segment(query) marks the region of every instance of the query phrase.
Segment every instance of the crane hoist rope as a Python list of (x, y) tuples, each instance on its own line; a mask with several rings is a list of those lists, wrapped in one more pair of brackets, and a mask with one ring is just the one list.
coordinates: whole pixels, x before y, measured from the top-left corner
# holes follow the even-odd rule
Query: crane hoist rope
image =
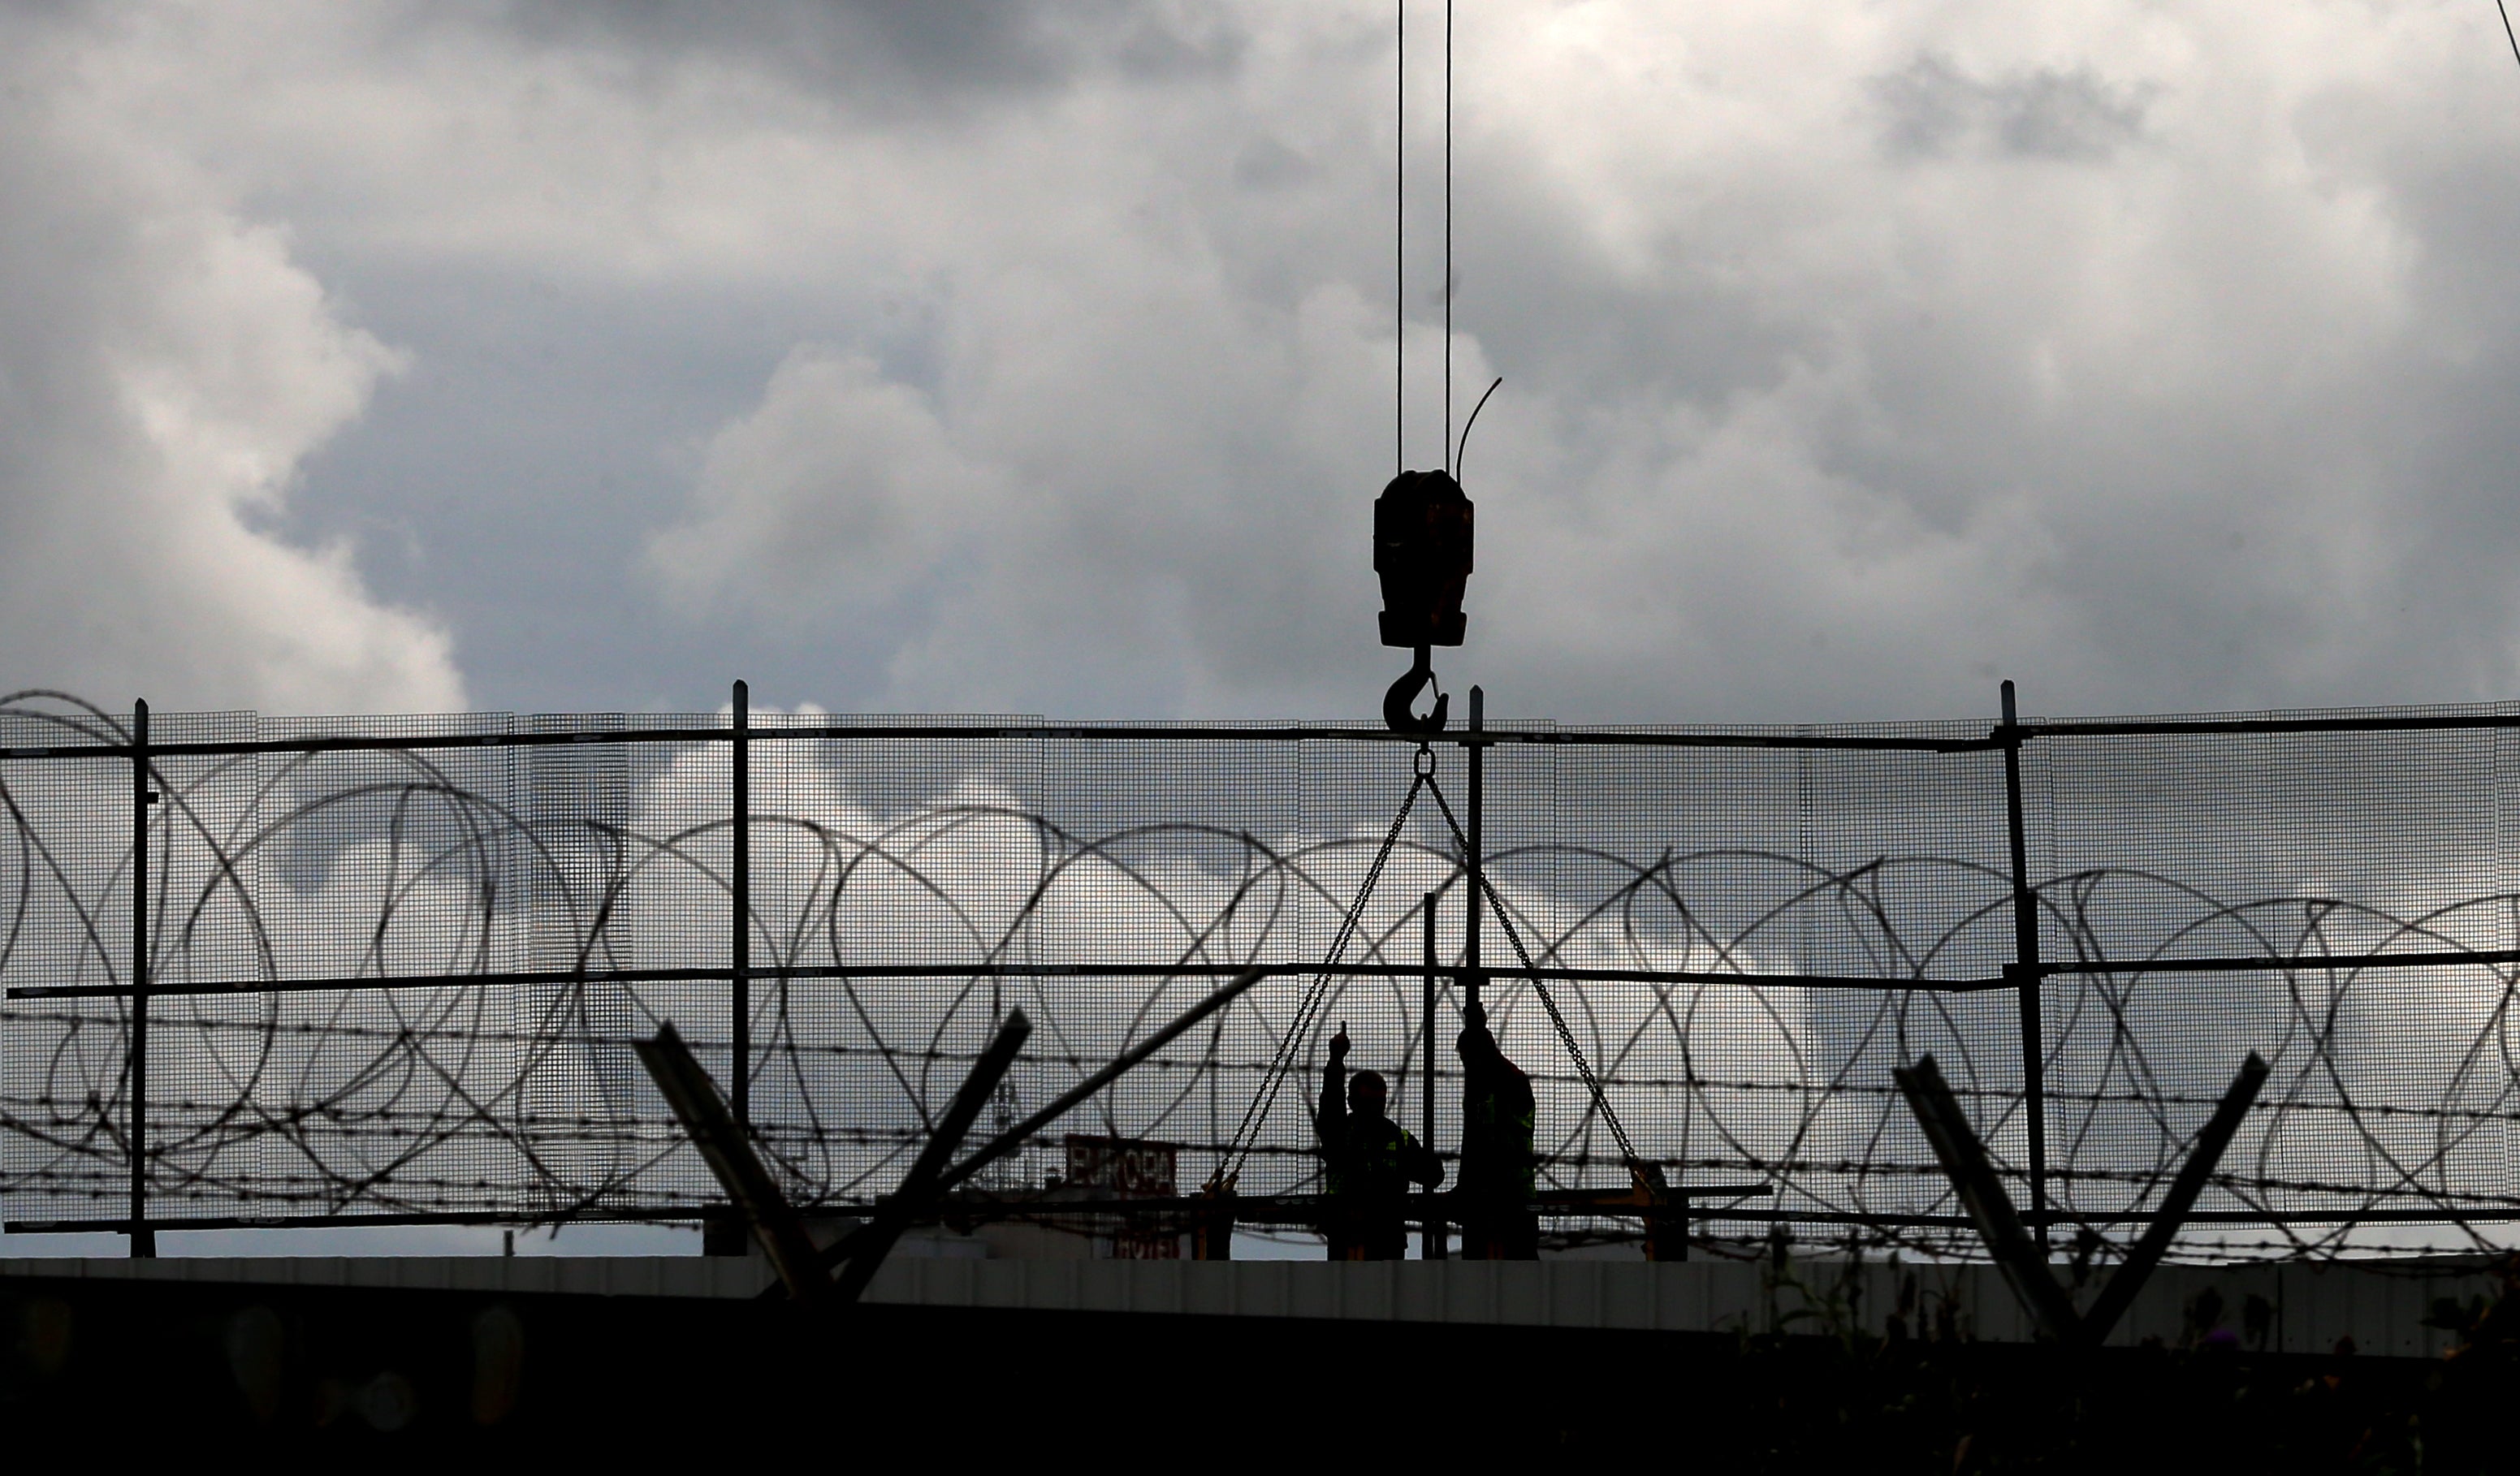
[(1335, 935), (1322, 970), (1315, 975), (1273, 1054), (1268, 1073), (1228, 1144), (1208, 1186), (1218, 1192), (1230, 1187), (1245, 1162), (1294, 1062), (1297, 1050), (1307, 1037), (1336, 976), (1333, 971), (1350, 943), (1419, 794), (1432, 786), (1433, 761), (1431, 749), (1421, 744), (1414, 761), (1415, 777)]
[[(1256, 1143), (1258, 1136), (1293, 1069), (1297, 1051), (1310, 1037), (1336, 975), (1333, 971), (1353, 939), (1420, 793), (1431, 794), (1458, 847), (1466, 855), (1467, 837), (1435, 777), (1431, 749), (1421, 744), (1418, 751), (1413, 782), (1341, 921), (1322, 970), (1314, 976), (1272, 1055), (1265, 1081), (1252, 1097), (1208, 1185), (1214, 1192), (1230, 1188)], [(1591, 1097), (1589, 1108), (1607, 1126), (1631, 1174), (1659, 1181), (1653, 1167), (1642, 1162), (1564, 1014), (1544, 979), (1502, 899), (1481, 869), (1467, 869), (1482, 894), (1478, 901), (1494, 917), (1521, 963), (1560, 1044), (1574, 1065)]]
[[(1534, 994), (1539, 998), (1558, 1038), (1591, 1095), (1593, 1107), (1608, 1127), (1631, 1173), (1651, 1173), (1651, 1167), (1642, 1163), (1564, 1016), (1538, 971), (1534, 961), (1483, 867), (1473, 871), (1484, 902), (1521, 962)], [(1458, 844), (1466, 852), (1467, 838), (1445, 795), (1429, 777), (1426, 783)]]

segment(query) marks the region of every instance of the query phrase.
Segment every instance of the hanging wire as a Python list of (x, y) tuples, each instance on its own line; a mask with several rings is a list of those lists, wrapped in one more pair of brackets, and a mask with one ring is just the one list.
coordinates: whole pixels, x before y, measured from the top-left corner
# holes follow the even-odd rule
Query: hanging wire
[(1465, 453), (1466, 441), (1478, 416), (1490, 397), (1502, 383), (1502, 376), (1495, 379), (1478, 400), (1462, 429), (1460, 444), (1454, 459), (1453, 472), (1456, 482), (1460, 481), (1461, 463)]
[(2503, 0), (2495, 0), (2516, 62), (2520, 62), (2520, 34), (2515, 34), (2509, 15)]
[(1454, 0), (1446, 0), (1444, 54), (1444, 257), (1443, 300), (1444, 308), (1443, 394), (1444, 420), (1444, 470), (1458, 481), (1452, 432), (1454, 267), (1453, 245), (1453, 131)]

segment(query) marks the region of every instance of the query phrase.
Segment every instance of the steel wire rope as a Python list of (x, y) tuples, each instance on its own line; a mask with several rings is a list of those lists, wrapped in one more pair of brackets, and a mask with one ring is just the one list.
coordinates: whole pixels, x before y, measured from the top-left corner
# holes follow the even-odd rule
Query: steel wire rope
[[(1537, 968), (1495, 887), (1482, 868), (1475, 882), (1525, 969), (1531, 971), (1526, 981), (1542, 1003), (1555, 1032), (1589, 1089), (1595, 1108), (1611, 1131), (1626, 1160), (1632, 1165), (1642, 1164), (1628, 1134), (1608, 1102), (1602, 1087)], [(1429, 773), (1423, 778), (1463, 854), (1467, 854), (1468, 840), (1445, 796)]]
[(1413, 759), (1413, 780), (1353, 900), (1342, 918), (1322, 970), (1309, 985), (1273, 1056), (1271, 1068), (1227, 1145), (1212, 1183), (1221, 1185), (1233, 1183), (1250, 1154), (1250, 1143), (1281, 1094), (1298, 1044), (1305, 1038), (1335, 975), (1330, 971), (1345, 952), (1419, 794), (1432, 787), (1432, 750), (1422, 743), (1417, 753), (1426, 766), (1420, 769)]

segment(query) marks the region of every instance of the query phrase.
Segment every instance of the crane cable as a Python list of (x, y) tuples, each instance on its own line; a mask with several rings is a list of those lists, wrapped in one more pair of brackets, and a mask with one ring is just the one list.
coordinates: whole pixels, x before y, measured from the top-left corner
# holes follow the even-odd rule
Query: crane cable
[[(1266, 1080), (1249, 1103), (1209, 1183), (1220, 1189), (1238, 1176), (1292, 1070), (1295, 1051), (1312, 1031), (1335, 975), (1333, 971), (1352, 940), (1420, 792), (1431, 793), (1457, 843), (1466, 855), (1467, 836), (1433, 775), (1431, 748), (1421, 743), (1418, 753), (1421, 764), (1347, 911), (1322, 970), (1315, 975), (1270, 1060)], [(1591, 1096), (1591, 1108), (1608, 1128), (1631, 1172), (1649, 1172), (1607, 1097), (1606, 1093), (1496, 890), (1481, 869), (1475, 881), (1485, 903), (1526, 970), (1526, 978)]]
[(1433, 788), (1432, 749), (1420, 743), (1415, 763), (1415, 777), (1336, 933), (1322, 970), (1314, 978), (1274, 1052), (1264, 1084), (1252, 1099), (1219, 1162), (1210, 1185), (1222, 1188), (1238, 1175), (1291, 1070), (1298, 1044), (1306, 1040), (1336, 977), (1333, 971), (1358, 929), (1365, 911), (1420, 793)]
[[(1539, 973), (1533, 959), (1482, 867), (1476, 876), (1477, 888), (1525, 968), (1529, 985), (1542, 1003), (1554, 1031), (1591, 1095), (1593, 1106), (1609, 1129), (1631, 1172), (1649, 1170), (1640, 1157), (1563, 1014)], [(1463, 854), (1467, 855), (1467, 839), (1445, 795), (1430, 775), (1424, 780)]]

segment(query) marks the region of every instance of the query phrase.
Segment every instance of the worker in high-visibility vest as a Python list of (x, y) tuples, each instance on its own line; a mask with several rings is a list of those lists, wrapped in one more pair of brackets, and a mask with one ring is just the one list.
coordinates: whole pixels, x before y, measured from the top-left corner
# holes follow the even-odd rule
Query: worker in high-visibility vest
[(1407, 1248), (1406, 1196), (1412, 1182), (1431, 1189), (1442, 1183), (1443, 1171), (1438, 1157), (1386, 1115), (1387, 1086), (1380, 1074), (1367, 1069), (1349, 1078), (1345, 1063), (1351, 1046), (1343, 1025), (1330, 1044), (1316, 1125), (1325, 1168), (1327, 1202), (1323, 1225), (1332, 1260), (1404, 1259)]
[(1465, 1027), (1456, 1042), (1464, 1072), (1462, 1158), (1454, 1195), (1465, 1259), (1537, 1259), (1535, 1100), (1528, 1075), (1505, 1056), (1487, 1026), (1485, 1008), (1473, 999), (1464, 1011)]

